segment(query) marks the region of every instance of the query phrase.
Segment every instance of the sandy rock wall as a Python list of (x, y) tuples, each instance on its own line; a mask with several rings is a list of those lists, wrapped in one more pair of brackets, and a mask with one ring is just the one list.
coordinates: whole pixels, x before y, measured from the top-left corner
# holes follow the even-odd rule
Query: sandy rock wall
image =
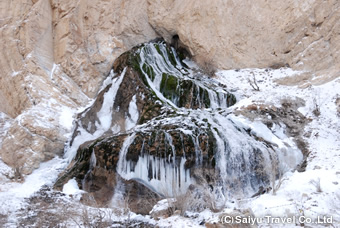
[(184, 45), (188, 47), (192, 55), (200, 62), (214, 62), (217, 67), (225, 69), (235, 68), (258, 67), (262, 68), (283, 66), (287, 64), (296, 69), (306, 70), (321, 75), (327, 72), (328, 77), (323, 77), (315, 80), (320, 83), (335, 77), (340, 66), (338, 61), (340, 48), (339, 38), (340, 24), (340, 2), (335, 0), (310, 0), (298, 1), (294, 0), (280, 1), (271, 1), (261, 0), (257, 1), (247, 0), (238, 1), (233, 0), (200, 1), (190, 0), (186, 1), (148, 0), (149, 5), (148, 9), (149, 21), (158, 33), (170, 41), (173, 35), (177, 34)]
[[(19, 114), (22, 109), (30, 106), (27, 102), (28, 99), (24, 90), (20, 85), (20, 83), (16, 83), (17, 79), (22, 81), (22, 76), (19, 74), (23, 65), (22, 46), (21, 47), (22, 42), (19, 42), (19, 29), (20, 21), (24, 20), (24, 16), (20, 12), (29, 12), (30, 8), (28, 1), (22, 0), (18, 5), (11, 1), (10, 3), (3, 1), (0, 2), (0, 13), (1, 17), (0, 24), (0, 46), (1, 50), (0, 55), (0, 69), (1, 67), (0, 76), (0, 110), (13, 117)], [(16, 96), (19, 99), (12, 99)]]
[(101, 81), (109, 72), (113, 62), (120, 54), (138, 43), (144, 42), (157, 36), (154, 31), (148, 23), (148, 19), (146, 14), (147, 8), (146, 1), (129, 0), (129, 1), (120, 0), (98, 1), (82, 1), (52, 0), (53, 16), (53, 27), (55, 34), (54, 44), (55, 62), (61, 65), (66, 74), (70, 76), (83, 90), (88, 96), (93, 97), (96, 93), (99, 85)]
[(101, 82), (108, 74), (116, 57), (136, 44), (155, 38), (157, 35), (148, 23), (147, 14), (147, 2), (115, 0), (107, 1), (28, 0), (18, 1), (0, 1), (0, 45), (2, 49), (0, 56), (0, 113), (5, 113), (11, 120), (11, 127), (1, 128), (0, 158), (6, 163), (24, 174), (28, 174), (42, 162), (51, 158), (57, 154), (62, 154), (67, 135), (72, 129), (72, 115), (78, 108), (87, 104), (96, 94)]

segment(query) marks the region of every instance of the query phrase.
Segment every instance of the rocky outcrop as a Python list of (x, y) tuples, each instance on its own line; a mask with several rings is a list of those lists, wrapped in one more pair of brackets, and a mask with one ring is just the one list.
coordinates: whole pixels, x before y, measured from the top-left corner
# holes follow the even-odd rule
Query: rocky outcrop
[[(136, 163), (143, 154), (142, 149), (149, 152), (146, 153), (156, 159), (162, 158), (171, 164), (170, 158), (175, 159), (177, 168), (182, 157), (186, 156), (187, 161), (184, 165), (186, 169), (193, 168), (197, 159), (198, 148), (201, 143), (202, 154), (204, 161), (204, 165), (211, 168), (215, 166), (213, 155), (214, 141), (207, 136), (213, 133), (201, 131), (198, 127), (205, 127), (197, 121), (191, 126), (181, 125), (180, 121), (184, 119), (191, 121), (185, 114), (179, 117), (176, 123), (164, 124), (161, 120), (167, 116), (175, 117), (177, 115), (173, 106), (197, 109), (214, 107), (220, 104), (222, 108), (235, 104), (235, 97), (223, 89), (216, 88), (218, 84), (210, 82), (211, 88), (208, 88), (204, 80), (198, 83), (191, 77), (189, 68), (183, 66), (174, 49), (167, 46), (163, 41), (142, 45), (120, 56), (114, 63), (115, 74), (111, 73), (106, 82), (107, 86), (101, 91), (93, 105), (78, 115), (75, 129), (66, 154), (71, 159), (75, 156), (69, 167), (58, 180), (55, 186), (60, 188), (71, 178), (75, 176), (79, 183), (83, 183), (81, 187), (93, 194), (99, 202), (107, 202), (112, 195), (119, 179), (120, 185), (132, 186), (128, 196), (133, 198), (132, 202), (137, 202), (138, 198), (134, 191), (141, 191), (138, 196), (144, 195), (144, 208), (147, 200), (151, 206), (146, 208), (150, 211), (153, 205), (149, 201), (156, 202), (150, 195), (165, 194), (161, 192), (155, 193), (143, 186), (143, 182), (134, 182), (133, 177), (129, 180), (123, 179), (117, 171), (119, 164), (120, 152), (126, 142), (127, 138), (131, 137), (131, 129), (137, 125), (145, 126), (141, 129), (136, 131), (136, 136), (129, 146), (126, 158)], [(188, 126), (197, 136), (197, 143), (192, 135), (182, 132)], [(137, 212), (139, 207), (131, 205)], [(165, 59), (173, 59), (167, 64)], [(153, 122), (149, 123), (152, 119), (156, 121), (160, 119), (157, 123)], [(101, 114), (105, 112), (105, 119)], [(173, 132), (166, 132), (173, 128)], [(145, 200), (145, 196), (151, 199)], [(129, 193), (124, 191), (124, 195)]]
[[(78, 115), (73, 135), (66, 149), (65, 155), (71, 162), (67, 169), (61, 174), (55, 185), (59, 189), (70, 179), (75, 177), (79, 187), (94, 195), (95, 199), (106, 202), (117, 198), (117, 191), (126, 198), (131, 197), (133, 202), (140, 198), (152, 206), (155, 202), (151, 196), (169, 196), (184, 195), (188, 189), (201, 198), (215, 200), (223, 204), (223, 198), (235, 193), (248, 195), (254, 193), (261, 185), (268, 185), (270, 175), (281, 174), (296, 167), (302, 159), (302, 154), (291, 141), (283, 143), (271, 130), (262, 123), (257, 122), (258, 130), (249, 126), (232, 114), (229, 107), (235, 104), (236, 100), (234, 96), (212, 79), (202, 73), (198, 67), (188, 67), (190, 61), (181, 59), (174, 48), (160, 40), (140, 45), (121, 55), (114, 64), (114, 68), (93, 104)], [(206, 208), (208, 204), (204, 202), (194, 206), (201, 209)], [(218, 203), (212, 203), (214, 209), (220, 208)], [(121, 187), (131, 185), (131, 188)], [(130, 189), (131, 195), (125, 189)], [(136, 211), (138, 206), (134, 205)]]
[(128, 49), (137, 44), (156, 37), (155, 33), (148, 23), (146, 12), (147, 2), (122, 1), (118, 0), (104, 1), (73, 2), (67, 1), (24, 0), (15, 2), (0, 2), (0, 30), (1, 36), (0, 45), (3, 50), (0, 54), (0, 112), (4, 112), (13, 119), (13, 125), (2, 138), (2, 143), (0, 155), (4, 162), (13, 167), (20, 166), (23, 173), (28, 174), (43, 161), (62, 153), (66, 139), (65, 134), (71, 131), (72, 114), (76, 109), (87, 104), (89, 99), (96, 95), (102, 81), (107, 76), (115, 58)]
[(0, 83), (0, 91), (1, 97), (0, 110), (13, 118), (12, 125), (3, 138), (0, 151), (4, 162), (26, 174), (31, 172), (35, 168), (39, 166), (40, 162), (49, 159), (55, 155), (62, 152), (63, 142), (66, 138), (63, 134), (68, 130), (60, 124), (59, 118), (63, 107), (75, 108), (86, 103), (88, 98), (82, 94), (76, 85), (64, 74), (59, 70), (55, 70), (55, 76), (51, 71), (53, 67), (53, 51), (52, 12), (49, 1), (39, 1), (34, 4), (30, 1), (22, 1), (17, 4), (13, 2), (9, 4), (2, 1), (0, 8), (2, 17), (0, 30), (3, 35), (0, 44), (5, 51), (1, 52), (0, 63), (1, 70)]
[(72, 2), (65, 0), (60, 1), (52, 1), (54, 41), (54, 51), (55, 63), (60, 64), (66, 74), (76, 82), (82, 88), (85, 93), (91, 97), (95, 95), (104, 76), (108, 75), (114, 61), (119, 55), (137, 44), (148, 41), (156, 37), (157, 35), (148, 23), (147, 14), (146, 16), (147, 5), (146, 1), (138, 1), (134, 0), (130, 1), (117, 0), (103, 1)]
[(296, 69), (306, 70), (310, 72), (306, 81), (310, 81), (314, 73), (320, 77), (312, 79), (314, 83), (322, 83), (338, 76), (337, 70), (339, 66), (338, 62), (340, 45), (338, 41), (340, 9), (340, 4), (337, 0), (325, 1), (321, 0), (303, 1), (293, 1), (295, 0), (269, 2), (265, 0), (255, 1), (248, 0), (240, 2), (233, 0), (219, 0), (214, 2), (189, 0), (190, 1), (148, 0), (149, 4), (148, 10), (149, 20), (154, 29), (169, 42), (174, 35), (178, 35), (183, 45), (187, 47), (195, 58), (203, 65), (206, 61), (222, 69), (256, 67), (262, 68), (271, 67), (276, 68), (287, 64)]

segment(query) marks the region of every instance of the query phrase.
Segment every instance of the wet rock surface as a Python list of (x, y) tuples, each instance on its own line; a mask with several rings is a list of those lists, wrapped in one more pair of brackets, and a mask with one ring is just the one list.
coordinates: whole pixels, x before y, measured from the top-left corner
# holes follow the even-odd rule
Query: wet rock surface
[[(212, 79), (204, 76), (199, 70), (188, 67), (179, 56), (174, 48), (166, 45), (163, 41), (156, 41), (133, 48), (118, 58), (106, 83), (91, 107), (79, 114), (73, 136), (66, 150), (66, 156), (73, 160), (68, 168), (62, 173), (55, 185), (59, 189), (71, 178), (76, 177), (79, 187), (91, 193), (98, 202), (107, 202), (120, 196), (129, 199), (130, 208), (135, 212), (146, 214), (161, 197), (185, 193), (189, 187), (196, 193), (203, 190), (194, 186), (206, 186), (221, 197), (240, 190), (247, 194), (254, 192), (260, 186), (268, 184), (268, 172), (262, 162), (269, 162), (273, 159), (285, 163), (278, 155), (281, 149), (269, 142), (249, 134), (244, 126), (238, 124), (227, 108), (236, 102), (236, 98)], [(297, 161), (293, 160), (289, 167), (294, 168)], [(294, 150), (289, 156), (296, 156)]]

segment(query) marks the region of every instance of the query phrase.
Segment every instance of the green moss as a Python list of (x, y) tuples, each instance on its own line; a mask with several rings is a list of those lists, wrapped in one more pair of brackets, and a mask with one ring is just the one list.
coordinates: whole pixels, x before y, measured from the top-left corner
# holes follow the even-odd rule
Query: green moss
[(161, 93), (167, 98), (172, 100), (176, 97), (178, 97), (177, 90), (178, 82), (178, 78), (172, 75), (169, 75), (165, 73), (162, 74), (162, 79), (160, 89)]
[[(180, 60), (183, 61), (186, 57), (183, 52), (179, 52), (177, 53)], [(183, 64), (186, 66), (184, 63)]]
[(142, 72), (140, 68), (140, 58), (139, 54), (135, 53), (136, 52), (131, 51), (128, 58), (129, 58), (128, 61), (128, 65), (138, 72)]
[[(159, 54), (163, 56), (158, 43), (155, 43), (154, 46)], [(163, 42), (162, 41), (162, 43), (163, 43)]]
[[(170, 75), (165, 72), (163, 72), (160, 88), (160, 92), (164, 95), (163, 96), (175, 103), (177, 106), (181, 107), (200, 108), (198, 107), (209, 108), (211, 105), (211, 103), (208, 90), (199, 86), (195, 85), (194, 80), (186, 80), (177, 77), (173, 75)], [(149, 78), (153, 81), (155, 77), (155, 72), (152, 66), (147, 63), (143, 64), (142, 69), (140, 69), (140, 60), (141, 62), (140, 53), (141, 47), (131, 50), (129, 57), (129, 65), (140, 74), (141, 80), (142, 78), (144, 84), (150, 88), (143, 72), (145, 72)], [(153, 44), (158, 53), (163, 57), (164, 61), (167, 61), (162, 51), (164, 47), (168, 56), (167, 56), (170, 61), (165, 62), (166, 64), (170, 64), (176, 67), (176, 55), (179, 53), (176, 53), (168, 46), (163, 42), (159, 42)], [(236, 98), (232, 94), (222, 95), (215, 91), (215, 92), (220, 99), (222, 96), (226, 96), (227, 106), (230, 106), (236, 103)], [(157, 97), (156, 93), (153, 91), (149, 91), (156, 97)], [(181, 56), (180, 59), (181, 62)]]
[(144, 72), (146, 72), (146, 73), (151, 80), (153, 81), (155, 77), (155, 74), (153, 69), (150, 65), (144, 64), (143, 67), (142, 66)]
[(167, 50), (167, 54), (168, 52), (169, 59), (172, 65), (176, 67), (176, 62), (175, 53), (173, 53), (173, 52), (168, 46)]
[(192, 93), (193, 93), (192, 89), (193, 85), (193, 82), (189, 80), (183, 80), (180, 84), (179, 89), (178, 87), (179, 93), (179, 100), (178, 104), (180, 107), (184, 107), (190, 102), (191, 102)]

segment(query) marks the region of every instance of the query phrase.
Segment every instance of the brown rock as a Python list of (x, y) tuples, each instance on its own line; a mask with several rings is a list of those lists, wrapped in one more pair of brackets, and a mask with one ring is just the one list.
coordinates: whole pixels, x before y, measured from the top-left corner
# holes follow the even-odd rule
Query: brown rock
[[(62, 135), (69, 130), (60, 125), (58, 121), (50, 121), (51, 114), (57, 119), (63, 106), (74, 108), (85, 105), (88, 101), (88, 97), (95, 97), (101, 82), (108, 73), (115, 58), (133, 45), (146, 41), (157, 36), (147, 21), (146, 11), (147, 1), (135, 3), (116, 0), (110, 1), (81, 2), (59, 1), (37, 1), (23, 0), (19, 2), (0, 2), (0, 28), (1, 38), (0, 45), (3, 50), (0, 54), (0, 110), (15, 119), (20, 114), (24, 115), (18, 120), (22, 125), (13, 125), (9, 134), (4, 136), (4, 141), (0, 155), (10, 166), (15, 166), (9, 156), (13, 150), (11, 144), (20, 156), (20, 163), (25, 164), (24, 173), (30, 173), (34, 167), (38, 167), (40, 162), (61, 152), (66, 138)], [(52, 113), (39, 113), (38, 119), (36, 115), (36, 104), (51, 109)], [(51, 99), (55, 101), (57, 108), (51, 107)], [(53, 67), (53, 63), (60, 64)], [(48, 127), (39, 127), (44, 124)]]
[[(293, 68), (307, 70), (322, 76), (312, 81), (319, 84), (328, 81), (337, 76), (339, 52), (339, 38), (337, 34), (340, 28), (339, 19), (339, 2), (334, 0), (328, 1), (319, 0), (307, 1), (293, 1), (295, 0), (270, 2), (263, 0), (254, 2), (249, 0), (240, 2), (233, 0), (224, 1), (220, 0), (212, 2), (191, 0), (187, 1), (148, 0), (149, 4), (148, 10), (149, 20), (154, 29), (169, 42), (174, 35), (178, 35), (181, 41), (189, 50), (194, 57), (203, 65), (208, 61), (222, 69), (253, 67), (263, 68), (268, 67), (276, 68), (288, 64)], [(311, 80), (312, 74), (309, 74), (309, 80)]]
[(147, 2), (132, 0), (128, 1), (116, 0), (102, 1), (72, 2), (65, 0), (60, 1), (52, 1), (53, 15), (53, 25), (55, 37), (54, 44), (55, 62), (61, 65), (66, 74), (77, 83), (88, 96), (93, 97), (97, 92), (100, 83), (110, 70), (114, 60), (122, 53), (139, 43), (145, 42), (157, 36), (149, 24), (148, 19), (146, 14)]

